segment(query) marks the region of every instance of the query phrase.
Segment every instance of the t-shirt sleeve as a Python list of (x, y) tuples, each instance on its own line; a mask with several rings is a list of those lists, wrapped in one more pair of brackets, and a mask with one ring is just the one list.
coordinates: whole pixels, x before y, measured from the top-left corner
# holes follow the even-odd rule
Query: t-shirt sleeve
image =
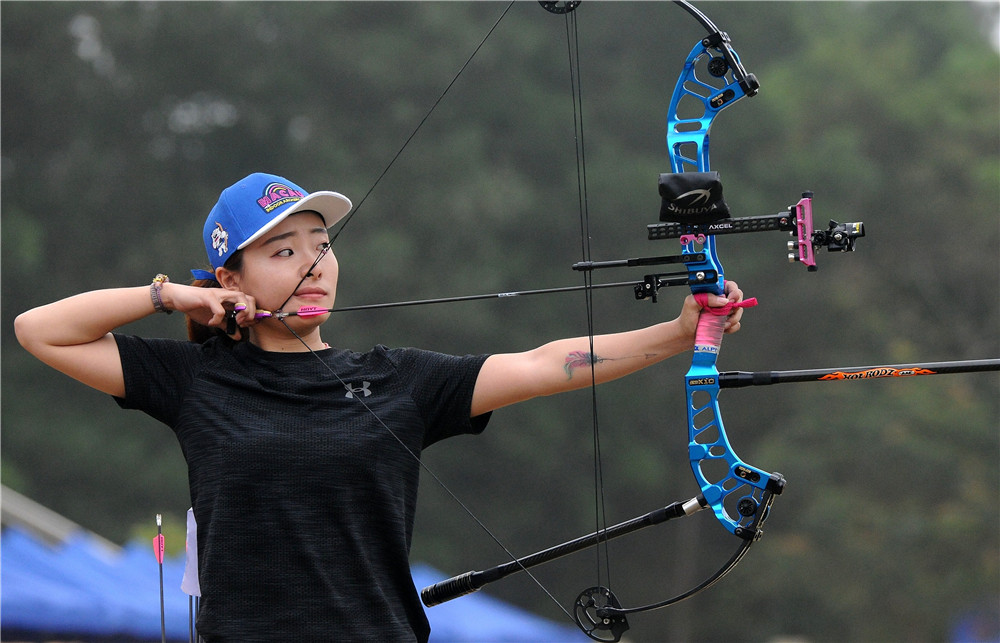
[(474, 418), (470, 417), (472, 398), (479, 372), (489, 355), (453, 356), (435, 352), (413, 349), (395, 350), (396, 366), (401, 376), (409, 382), (410, 395), (425, 419), (426, 429), (424, 447), (451, 436), (463, 434), (478, 434), (484, 430), (492, 414), (487, 413)]
[(156, 419), (170, 426), (174, 425), (181, 402), (186, 394), (201, 363), (202, 346), (191, 342), (165, 339), (147, 339), (131, 336), (114, 334), (121, 358), (126, 396), (114, 398), (121, 408), (141, 410)]

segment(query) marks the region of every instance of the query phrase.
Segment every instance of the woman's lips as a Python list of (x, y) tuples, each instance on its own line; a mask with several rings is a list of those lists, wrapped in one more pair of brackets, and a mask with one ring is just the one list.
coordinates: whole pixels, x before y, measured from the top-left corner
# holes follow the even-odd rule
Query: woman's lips
[(324, 298), (327, 294), (325, 290), (312, 288), (307, 288), (296, 291), (295, 296), (300, 298), (312, 300), (316, 300)]

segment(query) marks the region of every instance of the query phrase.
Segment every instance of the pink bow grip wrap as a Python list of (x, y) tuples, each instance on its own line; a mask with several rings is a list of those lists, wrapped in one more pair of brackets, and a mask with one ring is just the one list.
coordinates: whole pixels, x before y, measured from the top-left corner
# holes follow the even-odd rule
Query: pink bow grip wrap
[(695, 346), (709, 346), (720, 347), (728, 315), (736, 308), (746, 308), (755, 306), (759, 303), (756, 298), (749, 298), (737, 303), (731, 302), (719, 307), (709, 307), (708, 302), (708, 293), (695, 293), (694, 298), (702, 309), (697, 328), (695, 342)]

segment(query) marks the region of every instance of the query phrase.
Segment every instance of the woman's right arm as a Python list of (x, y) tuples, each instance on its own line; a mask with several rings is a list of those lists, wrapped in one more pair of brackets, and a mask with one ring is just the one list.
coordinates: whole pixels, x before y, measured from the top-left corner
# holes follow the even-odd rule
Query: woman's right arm
[[(123, 370), (117, 344), (110, 331), (155, 313), (149, 286), (90, 291), (24, 312), (15, 319), (15, 333), (21, 345), (42, 362), (97, 390), (120, 397), (125, 395)], [(163, 303), (167, 309), (185, 312), (204, 325), (225, 326), (226, 303), (246, 302), (249, 311), (255, 311), (253, 299), (239, 292), (213, 288), (200, 288), (164, 282), (160, 292)], [(237, 320), (244, 323), (252, 320), (245, 311)]]

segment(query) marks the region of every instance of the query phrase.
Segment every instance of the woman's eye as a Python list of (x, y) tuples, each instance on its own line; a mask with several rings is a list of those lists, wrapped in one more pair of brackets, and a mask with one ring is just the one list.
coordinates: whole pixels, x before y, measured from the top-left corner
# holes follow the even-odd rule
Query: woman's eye
[(317, 246), (317, 251), (324, 252), (330, 250), (331, 246), (331, 242), (327, 241), (325, 241)]
[(290, 257), (294, 255), (293, 249), (283, 249), (274, 254), (275, 256), (284, 257)]

